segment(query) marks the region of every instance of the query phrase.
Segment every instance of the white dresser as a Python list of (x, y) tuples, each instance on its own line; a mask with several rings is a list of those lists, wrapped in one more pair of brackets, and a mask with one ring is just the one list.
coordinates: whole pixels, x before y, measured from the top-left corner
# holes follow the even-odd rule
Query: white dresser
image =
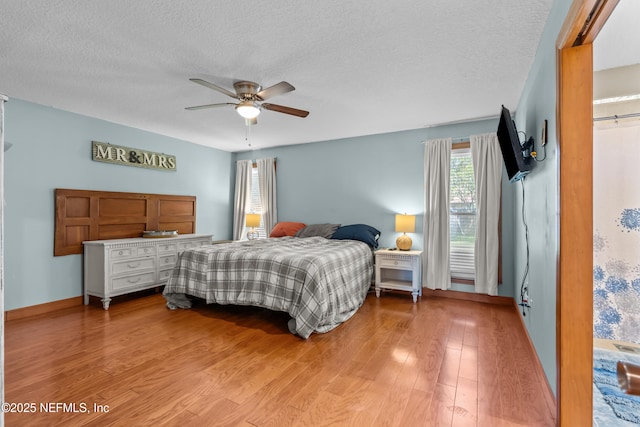
[(105, 240), (84, 241), (84, 304), (89, 304), (89, 296), (100, 297), (106, 311), (109, 307), (111, 297), (160, 286), (166, 282), (177, 260), (178, 254), (186, 249), (212, 244), (212, 235), (187, 234), (168, 238), (136, 238)]

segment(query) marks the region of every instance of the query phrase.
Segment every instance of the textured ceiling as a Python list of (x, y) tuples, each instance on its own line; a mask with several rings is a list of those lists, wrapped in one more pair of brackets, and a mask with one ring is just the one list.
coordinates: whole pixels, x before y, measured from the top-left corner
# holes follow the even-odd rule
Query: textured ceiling
[[(301, 1), (121, 0), (97, 1), (75, 0), (0, 0), (0, 93), (13, 97), (229, 151), (252, 149), (420, 128), (437, 124), (497, 116), (501, 103), (515, 110), (553, 0), (439, 0)], [(251, 80), (267, 87), (284, 80), (295, 86), (296, 90), (268, 101), (312, 112), (305, 119), (265, 110), (249, 130), (231, 106), (190, 112), (184, 107), (221, 102), (233, 102), (232, 98), (188, 81), (195, 76), (232, 90), (234, 80)]]

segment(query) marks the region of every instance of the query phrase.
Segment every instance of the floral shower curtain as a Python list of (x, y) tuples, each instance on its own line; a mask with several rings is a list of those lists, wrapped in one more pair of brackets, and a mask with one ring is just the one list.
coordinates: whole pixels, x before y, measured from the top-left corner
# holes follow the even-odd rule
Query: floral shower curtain
[(593, 241), (594, 263), (593, 283), (594, 291), (594, 338), (617, 340), (640, 344), (640, 191), (638, 191), (638, 168), (640, 161), (640, 121), (635, 124), (616, 125), (612, 122), (607, 127), (594, 129), (593, 182), (594, 201), (593, 206), (594, 237)]

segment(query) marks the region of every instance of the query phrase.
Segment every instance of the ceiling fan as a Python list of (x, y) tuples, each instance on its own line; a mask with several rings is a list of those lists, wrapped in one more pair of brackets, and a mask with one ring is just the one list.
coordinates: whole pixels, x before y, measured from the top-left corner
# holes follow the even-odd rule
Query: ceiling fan
[(283, 81), (267, 88), (263, 89), (259, 84), (248, 81), (238, 81), (234, 83), (235, 93), (214, 84), (198, 78), (192, 78), (188, 80), (214, 90), (239, 100), (239, 103), (220, 103), (203, 105), (190, 107), (186, 107), (187, 110), (195, 110), (225, 106), (230, 105), (234, 105), (237, 112), (244, 118), (247, 125), (252, 125), (257, 124), (257, 117), (263, 109), (291, 115), (304, 118), (308, 116), (309, 112), (307, 111), (270, 103), (263, 102), (269, 98), (296, 90), (293, 86), (287, 82)]

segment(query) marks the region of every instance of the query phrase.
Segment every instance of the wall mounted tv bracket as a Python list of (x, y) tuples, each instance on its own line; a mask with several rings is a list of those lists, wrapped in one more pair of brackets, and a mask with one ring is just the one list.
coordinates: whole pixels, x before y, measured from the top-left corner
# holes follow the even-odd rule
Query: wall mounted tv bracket
[(534, 139), (531, 135), (525, 142), (521, 143), (521, 150), (523, 158), (528, 158), (531, 156), (531, 152), (534, 145)]

